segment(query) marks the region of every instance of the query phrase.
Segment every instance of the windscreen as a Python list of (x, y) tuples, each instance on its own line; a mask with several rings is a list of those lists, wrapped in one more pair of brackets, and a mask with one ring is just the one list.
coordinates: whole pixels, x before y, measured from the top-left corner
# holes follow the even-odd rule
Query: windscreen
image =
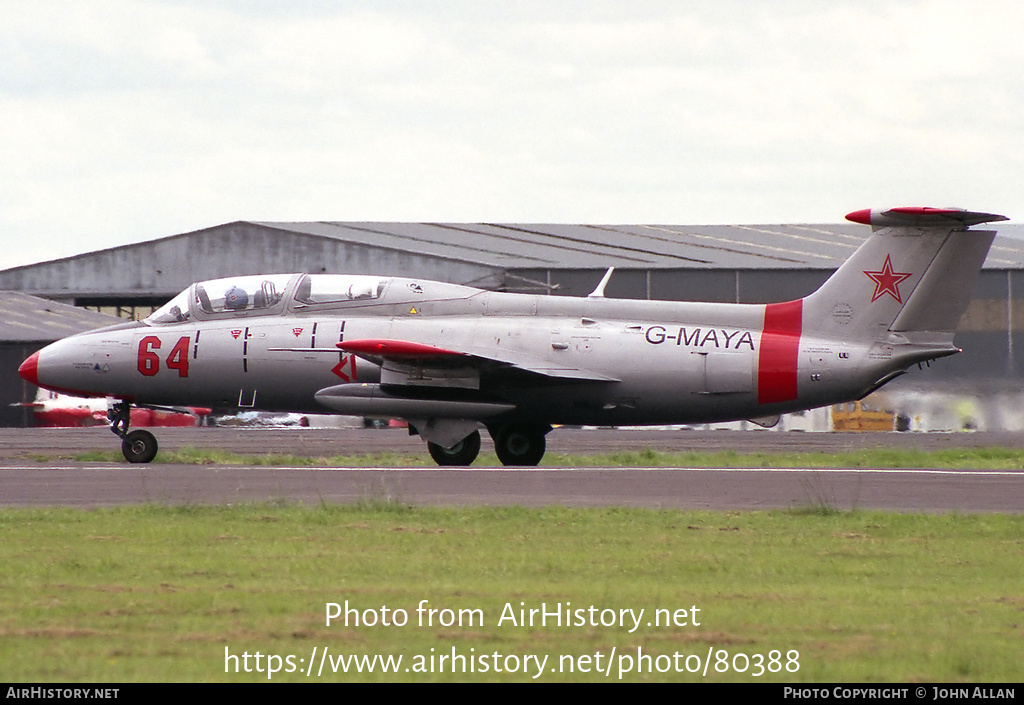
[(155, 325), (178, 323), (184, 322), (190, 320), (189, 298), (191, 287), (181, 292), (160, 308), (147, 317), (144, 322)]

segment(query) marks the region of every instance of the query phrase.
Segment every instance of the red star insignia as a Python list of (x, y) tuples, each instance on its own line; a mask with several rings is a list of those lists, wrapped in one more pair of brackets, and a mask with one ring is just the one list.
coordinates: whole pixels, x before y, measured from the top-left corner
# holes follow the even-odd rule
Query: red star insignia
[(899, 303), (903, 304), (898, 287), (899, 283), (912, 276), (913, 273), (906, 273), (894, 272), (890, 256), (887, 254), (886, 258), (881, 271), (863, 271), (864, 274), (874, 281), (875, 287), (871, 302), (875, 301), (885, 294), (889, 294)]

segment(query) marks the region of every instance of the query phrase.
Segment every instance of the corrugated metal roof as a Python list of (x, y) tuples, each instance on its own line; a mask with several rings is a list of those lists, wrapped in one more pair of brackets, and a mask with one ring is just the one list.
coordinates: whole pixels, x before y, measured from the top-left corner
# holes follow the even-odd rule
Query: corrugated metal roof
[[(176, 268), (164, 260), (133, 259), (127, 263), (117, 263), (118, 271), (138, 273), (139, 261), (154, 269), (145, 287), (126, 287), (152, 296), (174, 294), (196, 277), (173, 275), (180, 270), (187, 275), (188, 239), (234, 229), (268, 231), (283, 247), (301, 251), (301, 243), (289, 243), (290, 235), (313, 237), (393, 254), (404, 253), (445, 262), (461, 263), (499, 273), (545, 270), (603, 270), (611, 265), (623, 270), (770, 270), (777, 269), (834, 270), (871, 234), (868, 227), (851, 223), (788, 225), (629, 225), (355, 222), (280, 222), (238, 221), (205, 229), (0, 271), (0, 286), (80, 296), (84, 292), (96, 292), (95, 286), (84, 288), (80, 280), (89, 276), (88, 269), (67, 270), (60, 267), (98, 262), (96, 276), (107, 282), (114, 257), (127, 254), (137, 258), (154, 257), (154, 247), (183, 243)], [(997, 223), (998, 235), (984, 265), (986, 269), (1024, 270), (1024, 225)], [(35, 287), (22, 284), (26, 277), (34, 277)], [(50, 287), (48, 278), (59, 279), (59, 288)]]
[(78, 333), (117, 323), (122, 321), (114, 317), (14, 291), (0, 291), (0, 342), (51, 342)]
[[(694, 268), (705, 269), (772, 269), (776, 268), (835, 269), (870, 235), (869, 227), (853, 224), (766, 225), (605, 225), (359, 222), (251, 222), (256, 225), (297, 233), (508, 269), (595, 268), (612, 267), (642, 269)], [(1024, 225), (1000, 225), (996, 242), (986, 262), (986, 268), (1024, 269)]]

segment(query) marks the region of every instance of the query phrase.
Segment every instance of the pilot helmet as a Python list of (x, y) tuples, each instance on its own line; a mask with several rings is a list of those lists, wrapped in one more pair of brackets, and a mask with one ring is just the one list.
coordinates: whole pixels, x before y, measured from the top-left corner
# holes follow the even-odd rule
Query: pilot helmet
[(236, 285), (232, 285), (225, 293), (225, 308), (233, 310), (241, 310), (247, 307), (248, 301), (248, 295), (246, 291)]

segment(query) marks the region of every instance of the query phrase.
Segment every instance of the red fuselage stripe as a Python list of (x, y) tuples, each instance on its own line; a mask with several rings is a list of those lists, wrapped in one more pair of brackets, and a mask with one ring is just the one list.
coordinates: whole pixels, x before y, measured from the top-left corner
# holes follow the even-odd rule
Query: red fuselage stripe
[(802, 328), (802, 300), (766, 304), (763, 330), (760, 345), (758, 369), (758, 403), (765, 404), (797, 400), (797, 373), (800, 339)]

